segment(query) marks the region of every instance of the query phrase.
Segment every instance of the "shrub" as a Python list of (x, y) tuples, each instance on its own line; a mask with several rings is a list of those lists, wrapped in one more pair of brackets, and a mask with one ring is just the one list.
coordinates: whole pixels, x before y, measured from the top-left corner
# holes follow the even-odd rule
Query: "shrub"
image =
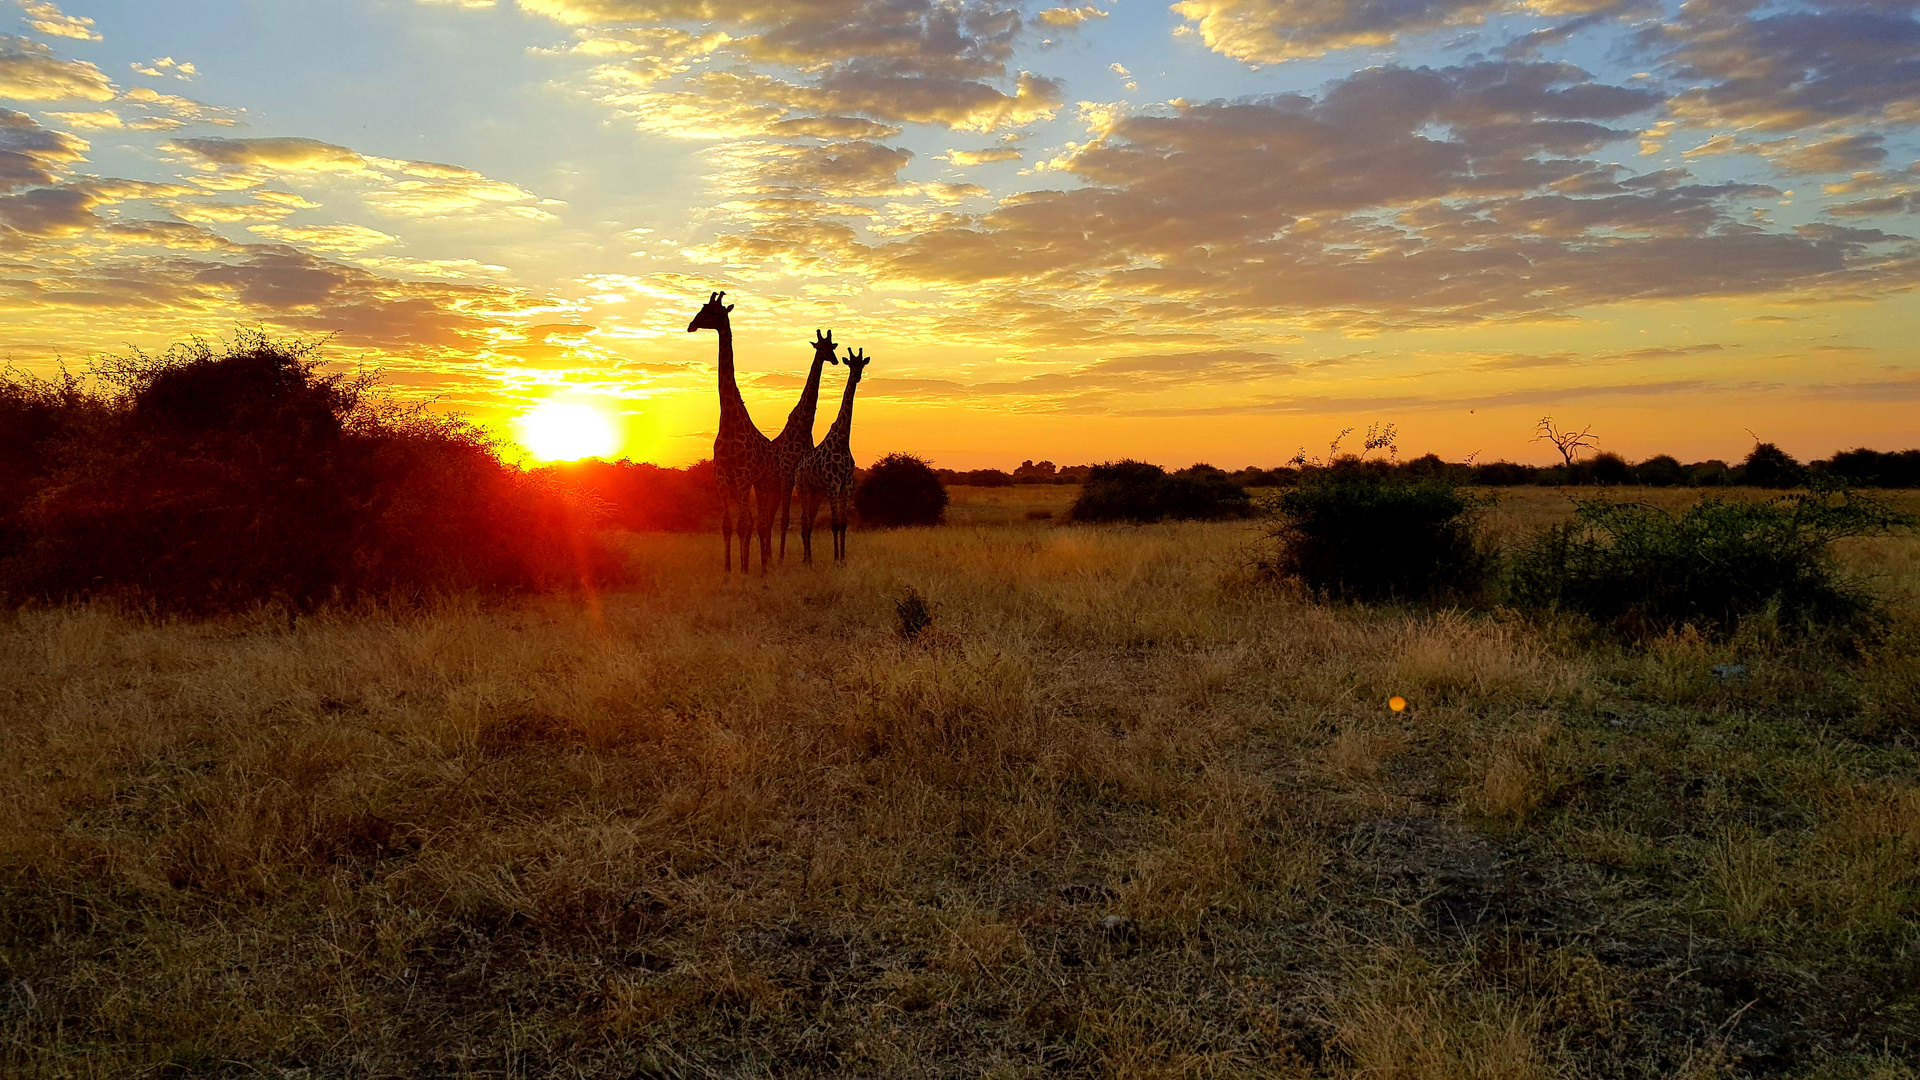
[(1535, 484), (1540, 470), (1533, 466), (1503, 461), (1472, 465), (1473, 482), (1485, 486), (1518, 486)]
[(1158, 466), (1130, 459), (1093, 466), (1070, 512), (1076, 521), (1103, 522), (1127, 521), (1145, 523), (1170, 518), (1178, 520), (1210, 520), (1252, 516), (1253, 505), (1245, 490), (1227, 474), (1210, 466), (1196, 466), (1170, 475)]
[(910, 454), (892, 453), (882, 458), (870, 468), (856, 490), (854, 506), (862, 521), (883, 527), (926, 526), (941, 524), (950, 498), (939, 477), (926, 461)]
[(1662, 454), (1649, 458), (1633, 468), (1635, 480), (1640, 484), (1649, 486), (1662, 487), (1681, 485), (1686, 483), (1685, 469), (1677, 459), (1669, 455)]
[(1311, 469), (1300, 485), (1280, 495), (1272, 504), (1277, 522), (1269, 537), (1278, 548), (1261, 567), (1272, 575), (1297, 580), (1316, 592), (1339, 598), (1365, 600), (1458, 597), (1476, 594), (1492, 569), (1494, 558), (1479, 537), (1478, 522), (1483, 503), (1446, 478), (1408, 479), (1359, 469)]
[(1774, 443), (1757, 443), (1745, 460), (1743, 468), (1744, 483), (1752, 486), (1771, 488), (1788, 488), (1797, 486), (1805, 480), (1805, 471), (1799, 462)]
[[(243, 334), (219, 351), (197, 341), (156, 357), (138, 352), (104, 362), (97, 370), (103, 393), (65, 387), (66, 432), (42, 444), (51, 468), (10, 472), (8, 484), (30, 488), (9, 543), (0, 548), (0, 587), (12, 599), (126, 595), (163, 610), (213, 611), (275, 600), (303, 610), (330, 598), (441, 590), (513, 591), (565, 584), (604, 570), (607, 561), (588, 540), (595, 506), (501, 462), (489, 437), (469, 423), (394, 404), (372, 393), (374, 378), (323, 373), (316, 345)], [(0, 399), (49, 398), (46, 388), (12, 381)]]
[(1629, 632), (1659, 631), (1690, 624), (1712, 632), (1728, 632), (1745, 616), (1771, 610), (1786, 628), (1853, 623), (1871, 613), (1870, 599), (1857, 584), (1842, 577), (1830, 552), (1833, 540), (1876, 534), (1910, 523), (1882, 502), (1846, 493), (1781, 496), (1765, 502), (1734, 502), (1710, 497), (1678, 516), (1655, 506), (1590, 499), (1579, 502), (1576, 520), (1542, 530), (1518, 551), (1512, 565), (1511, 596), (1524, 606), (1571, 610)]
[(1685, 465), (1688, 486), (1732, 486), (1735, 482), (1735, 477), (1726, 462), (1715, 459)]
[(1907, 488), (1920, 487), (1920, 449), (1897, 452), (1878, 452), (1868, 449), (1860, 448), (1837, 453), (1824, 464), (1824, 471), (1829, 475), (1856, 486), (1878, 486), (1892, 488)]
[(1582, 481), (1604, 486), (1616, 486), (1631, 483), (1634, 479), (1632, 467), (1619, 455), (1609, 451), (1605, 451), (1582, 463), (1577, 471), (1582, 475)]
[(0, 556), (23, 545), (30, 535), (24, 515), (31, 500), (57, 468), (68, 443), (97, 421), (101, 410), (73, 376), (65, 374), (57, 381), (40, 380), (18, 372), (0, 378)]

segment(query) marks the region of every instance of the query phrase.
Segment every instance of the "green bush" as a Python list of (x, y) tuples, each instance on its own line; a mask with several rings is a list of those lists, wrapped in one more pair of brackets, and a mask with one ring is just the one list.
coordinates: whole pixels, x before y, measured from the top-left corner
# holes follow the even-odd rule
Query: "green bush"
[(853, 507), (863, 522), (887, 528), (937, 525), (943, 521), (949, 496), (938, 474), (922, 459), (906, 453), (891, 453), (882, 458), (869, 469), (856, 490)]
[(1269, 535), (1276, 548), (1260, 566), (1273, 576), (1297, 580), (1319, 594), (1359, 600), (1463, 598), (1479, 593), (1495, 565), (1495, 556), (1481, 540), (1478, 527), (1484, 502), (1445, 478), (1410, 479), (1357, 468), (1310, 469), (1300, 485), (1280, 495), (1271, 505), (1277, 522)]
[(1873, 603), (1861, 586), (1840, 574), (1830, 546), (1840, 538), (1878, 534), (1911, 523), (1882, 502), (1853, 493), (1789, 494), (1762, 502), (1729, 501), (1711, 497), (1678, 515), (1650, 505), (1593, 499), (1580, 501), (1575, 520), (1541, 531), (1516, 552), (1511, 568), (1510, 595), (1521, 606), (1570, 610), (1631, 633), (1656, 632), (1689, 624), (1712, 632), (1729, 633), (1743, 617), (1769, 611), (1788, 629), (1854, 624), (1872, 615)]
[(1143, 523), (1163, 520), (1212, 520), (1252, 516), (1253, 505), (1245, 490), (1225, 472), (1202, 464), (1170, 475), (1158, 466), (1132, 459), (1095, 465), (1070, 511), (1075, 521), (1100, 522), (1126, 521)]

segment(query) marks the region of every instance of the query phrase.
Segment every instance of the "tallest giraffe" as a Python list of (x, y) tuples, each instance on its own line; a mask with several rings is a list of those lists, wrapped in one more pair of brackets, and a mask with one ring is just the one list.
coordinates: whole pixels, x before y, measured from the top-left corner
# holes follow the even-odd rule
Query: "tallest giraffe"
[(774, 460), (770, 441), (759, 431), (747, 411), (736, 381), (730, 315), (733, 306), (723, 304), (724, 292), (715, 292), (687, 326), (689, 334), (705, 328), (718, 332), (718, 374), (721, 411), (713, 455), (715, 478), (721, 501), (721, 527), (727, 572), (732, 570), (733, 536), (738, 534), (741, 572), (749, 570), (751, 537), (759, 531), (762, 574), (768, 571), (771, 542), (771, 520), (755, 524), (755, 491), (772, 485)]

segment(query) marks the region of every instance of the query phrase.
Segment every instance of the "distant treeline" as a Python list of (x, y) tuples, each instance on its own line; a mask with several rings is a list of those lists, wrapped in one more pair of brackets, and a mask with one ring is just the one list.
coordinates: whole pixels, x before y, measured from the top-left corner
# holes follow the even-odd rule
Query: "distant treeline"
[[(1503, 461), (1484, 463), (1447, 462), (1434, 453), (1403, 461), (1372, 460), (1361, 464), (1366, 469), (1413, 477), (1444, 477), (1454, 482), (1485, 486), (1637, 485), (1663, 487), (1710, 487), (1747, 486), (1789, 488), (1826, 479), (1857, 487), (1920, 488), (1920, 448), (1894, 452), (1856, 449), (1839, 452), (1829, 458), (1802, 463), (1770, 443), (1760, 443), (1740, 462), (1712, 459), (1686, 464), (1669, 455), (1658, 455), (1634, 464), (1609, 451), (1568, 465), (1539, 466)], [(1027, 461), (1011, 472), (997, 469), (935, 470), (945, 484), (996, 487), (1020, 484), (1084, 484), (1098, 465), (1059, 467), (1048, 461)], [(1223, 470), (1205, 463), (1179, 471), (1182, 476), (1221, 476), (1244, 487), (1291, 487), (1298, 483), (1301, 470), (1288, 466)]]
[(713, 466), (710, 458), (682, 468), (663, 467), (651, 463), (589, 459), (541, 467), (534, 475), (548, 478), (568, 488), (588, 494), (600, 508), (602, 525), (636, 531), (694, 532), (717, 526), (719, 506), (714, 487)]

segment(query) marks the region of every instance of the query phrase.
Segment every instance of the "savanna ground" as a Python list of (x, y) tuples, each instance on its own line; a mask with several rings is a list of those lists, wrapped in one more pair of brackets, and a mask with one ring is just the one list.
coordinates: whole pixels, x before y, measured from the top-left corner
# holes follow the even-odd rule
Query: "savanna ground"
[[(1753, 626), (1726, 644), (1682, 634), (1630, 649), (1571, 624), (1502, 613), (1319, 605), (1247, 574), (1257, 523), (1060, 528), (1071, 487), (956, 491), (955, 526), (851, 537), (851, 564), (724, 580), (712, 537), (635, 536), (636, 586), (607, 596), (315, 616), (153, 624), (100, 608), (27, 611), (0, 617), (0, 1066), (20, 1076), (1109, 1076), (1454, 1078), (1785, 1076), (1890, 1080), (1920, 1056), (1919, 538), (1857, 542), (1845, 555), (1894, 599), (1890, 636), (1860, 654), (1793, 642)], [(1567, 513), (1562, 492), (1512, 490), (1492, 521), (1505, 534)], [(933, 603), (933, 627), (904, 641), (893, 602), (911, 587)]]

